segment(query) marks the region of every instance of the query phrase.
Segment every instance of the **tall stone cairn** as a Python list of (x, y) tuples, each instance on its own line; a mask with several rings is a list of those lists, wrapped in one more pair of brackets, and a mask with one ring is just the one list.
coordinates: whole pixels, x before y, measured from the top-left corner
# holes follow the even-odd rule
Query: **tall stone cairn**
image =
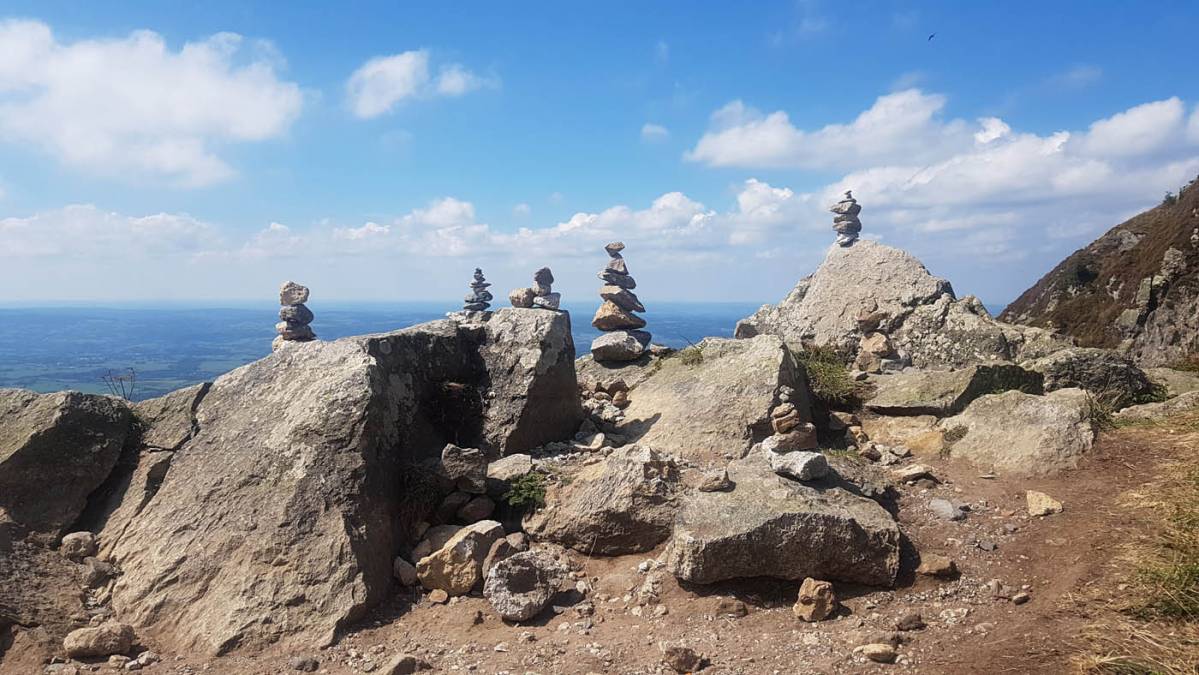
[(561, 294), (552, 291), (552, 284), (554, 280), (551, 270), (546, 266), (536, 271), (533, 278), (533, 285), (526, 288), (518, 288), (510, 292), (509, 299), (513, 307), (530, 308), (537, 308), (553, 310), (559, 310)]
[(480, 268), (476, 268), (474, 272), (473, 279), (470, 284), (471, 292), (464, 297), (465, 303), (463, 309), (466, 311), (487, 311), (494, 296), (487, 289), (491, 284), (487, 282)]
[(844, 248), (851, 245), (859, 238), (859, 234), (862, 228), (858, 215), (862, 208), (853, 197), (851, 191), (846, 191), (843, 199), (829, 209), (834, 215), (833, 229), (837, 232), (836, 243)]
[(630, 274), (621, 252), (625, 247), (622, 242), (612, 242), (605, 246), (609, 259), (607, 265), (597, 276), (606, 283), (598, 292), (603, 300), (593, 319), (592, 325), (605, 333), (593, 341), (591, 348), (592, 356), (598, 361), (632, 361), (640, 357), (649, 345), (651, 334), (641, 329), (647, 322), (633, 312), (642, 313), (647, 310), (632, 291), (637, 284)]
[(282, 284), (280, 291), (280, 307), (279, 316), (280, 322), (276, 324), (277, 335), (272, 344), (272, 349), (276, 350), (281, 347), (283, 343), (288, 341), (305, 342), (314, 340), (316, 336), (310, 326), (315, 316), (305, 304), (309, 297), (309, 288), (291, 281)]

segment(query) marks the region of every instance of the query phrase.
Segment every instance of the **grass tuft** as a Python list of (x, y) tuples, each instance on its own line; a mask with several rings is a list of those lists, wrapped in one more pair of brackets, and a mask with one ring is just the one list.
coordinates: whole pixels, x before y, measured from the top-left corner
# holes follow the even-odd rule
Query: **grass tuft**
[(841, 355), (833, 347), (810, 344), (805, 344), (802, 350), (795, 353), (796, 358), (806, 371), (811, 392), (817, 399), (829, 407), (852, 405), (858, 403), (861, 397), (857, 383), (852, 380), (845, 362)]

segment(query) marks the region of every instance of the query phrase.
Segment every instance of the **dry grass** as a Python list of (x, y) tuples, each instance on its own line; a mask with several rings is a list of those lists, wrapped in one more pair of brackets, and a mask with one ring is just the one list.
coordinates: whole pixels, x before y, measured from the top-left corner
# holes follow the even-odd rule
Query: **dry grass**
[(1111, 601), (1103, 613), (1105, 619), (1092, 625), (1084, 636), (1089, 645), (1088, 653), (1080, 656), (1077, 662), (1082, 672), (1121, 675), (1160, 673), (1166, 675), (1199, 674), (1199, 455), (1192, 451), (1199, 439), (1199, 411), (1189, 411), (1163, 423), (1187, 435), (1168, 434), (1169, 439), (1183, 449), (1182, 455), (1160, 470), (1157, 479), (1125, 497), (1124, 502), (1146, 514), (1147, 536), (1127, 545), (1123, 563), (1132, 573), (1128, 583), (1120, 585), (1119, 599)]

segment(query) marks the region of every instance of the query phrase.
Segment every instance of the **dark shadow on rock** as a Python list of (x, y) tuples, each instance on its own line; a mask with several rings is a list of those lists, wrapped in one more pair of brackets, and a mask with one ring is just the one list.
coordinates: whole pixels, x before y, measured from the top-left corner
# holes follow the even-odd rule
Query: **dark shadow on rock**
[(626, 420), (623, 424), (618, 427), (617, 433), (625, 438), (627, 444), (633, 444), (637, 442), (647, 434), (650, 430), (661, 418), (661, 413), (655, 413), (652, 417), (645, 419)]
[(896, 587), (906, 587), (915, 584), (916, 570), (920, 563), (920, 554), (908, 536), (901, 531), (900, 538), (900, 564), (896, 582)]

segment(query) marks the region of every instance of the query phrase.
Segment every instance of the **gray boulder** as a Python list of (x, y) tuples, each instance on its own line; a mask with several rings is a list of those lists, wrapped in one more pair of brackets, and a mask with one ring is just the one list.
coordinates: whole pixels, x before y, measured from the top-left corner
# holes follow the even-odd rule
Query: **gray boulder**
[(972, 401), (982, 395), (1011, 390), (1019, 390), (1034, 394), (1042, 393), (1043, 386), (1041, 374), (1013, 364), (999, 363), (970, 366), (955, 370), (909, 370), (902, 373), (874, 376), (868, 380), (875, 390), (873, 395), (865, 404), (866, 408), (881, 415), (902, 416), (932, 415), (942, 417), (961, 412)]
[(1154, 393), (1154, 386), (1145, 372), (1128, 358), (1111, 350), (1095, 348), (1071, 347), (1030, 362), (1026, 366), (1044, 375), (1046, 391), (1068, 388), (1080, 388), (1089, 391), (1109, 405), (1119, 408), (1149, 399)]
[(773, 336), (761, 336), (753, 339), (739, 340), (706, 338), (689, 354), (682, 352), (661, 361), (661, 367), (638, 385), (625, 412), (626, 422), (620, 433), (625, 436), (664, 452), (688, 459), (709, 462), (724, 461), (726, 455), (743, 457), (752, 445), (772, 434), (770, 412), (778, 402), (781, 388), (790, 387), (794, 392), (792, 402), (799, 411), (800, 422), (811, 422), (811, 403), (804, 371), (782, 340)]
[(875, 502), (840, 487), (810, 486), (774, 475), (765, 457), (755, 454), (729, 464), (729, 474), (736, 487), (730, 492), (696, 492), (685, 497), (666, 555), (668, 569), (682, 581), (705, 584), (734, 579), (766, 576), (784, 579), (814, 578), (892, 587), (899, 568), (900, 530), (889, 514)]
[(1142, 423), (1160, 420), (1180, 413), (1192, 411), (1199, 406), (1199, 391), (1191, 391), (1169, 399), (1165, 401), (1131, 406), (1117, 412), (1114, 416), (1115, 421), (1122, 424)]
[(1199, 391), (1199, 374), (1165, 367), (1158, 367), (1154, 368), (1146, 368), (1145, 371), (1151, 381), (1157, 385), (1165, 388), (1168, 396), (1174, 397), (1188, 392)]
[(764, 451), (774, 472), (778, 475), (800, 481), (809, 481), (822, 479), (829, 473), (830, 468), (824, 455), (818, 452), (801, 451), (782, 453)]
[(63, 649), (70, 658), (85, 658), (106, 657), (111, 655), (128, 653), (133, 645), (135, 635), (131, 625), (114, 621), (108, 621), (97, 626), (78, 629), (67, 635), (63, 642)]
[(544, 551), (528, 551), (514, 554), (494, 564), (489, 571), (484, 587), (484, 595), (503, 620), (518, 622), (530, 620), (543, 611), (568, 577), (568, 570), (551, 555)]
[(439, 471), (447, 480), (461, 491), (475, 494), (482, 494), (486, 492), (488, 460), (482, 451), (474, 448), (461, 448), (451, 443), (446, 445), (442, 450)]
[(70, 392), (43, 394), (14, 389), (0, 389), (0, 507), (14, 523), (47, 542), (54, 540), (80, 517), (87, 503), (88, 496), (102, 484), (116, 465), (124, 444), (132, 429), (132, 417), (129, 407), (115, 398)]
[(961, 414), (942, 420), (942, 427), (947, 435), (957, 439), (950, 447), (953, 456), (965, 459), (984, 470), (1021, 475), (1051, 475), (1076, 466), (1080, 458), (1091, 449), (1095, 435), (1092, 424), (1093, 397), (1082, 389), (1060, 389), (1041, 396), (1014, 391), (982, 396), (974, 401)]
[(590, 349), (591, 354), (596, 360), (603, 361), (625, 362), (637, 360), (644, 354), (651, 338), (649, 332), (638, 330), (616, 330), (609, 332), (603, 333), (592, 341)]
[(566, 481), (555, 483), (547, 491), (546, 506), (525, 516), (524, 528), (534, 539), (553, 542), (588, 554), (617, 555), (651, 550), (668, 537), (674, 520), (680, 473), (674, 461), (646, 447), (628, 446), (615, 451), (602, 461), (583, 466)]

